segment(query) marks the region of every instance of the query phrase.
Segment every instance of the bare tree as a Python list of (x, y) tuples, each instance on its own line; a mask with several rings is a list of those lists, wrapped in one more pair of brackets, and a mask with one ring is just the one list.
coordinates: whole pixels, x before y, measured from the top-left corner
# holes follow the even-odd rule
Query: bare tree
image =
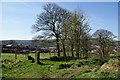
[(114, 41), (113, 40), (116, 36), (111, 32), (107, 30), (101, 29), (97, 30), (93, 35), (94, 39), (95, 37), (98, 43), (97, 45), (100, 47), (100, 52), (99, 53), (101, 58), (103, 58), (107, 56), (109, 51), (108, 48), (109, 50), (112, 45), (113, 47)]
[(56, 4), (54, 3), (49, 3), (44, 6), (43, 7), (44, 11), (39, 15), (38, 16), (38, 20), (37, 18), (36, 24), (33, 25), (33, 30), (37, 32), (42, 31), (41, 35), (44, 35), (42, 34), (43, 32), (45, 36), (54, 37), (56, 39), (56, 43), (58, 52), (58, 56), (60, 56), (60, 43), (59, 45), (60, 40), (61, 28), (63, 24), (61, 23), (63, 22), (67, 19), (69, 19), (67, 17), (69, 16), (67, 16), (69, 13), (67, 10), (60, 7)]

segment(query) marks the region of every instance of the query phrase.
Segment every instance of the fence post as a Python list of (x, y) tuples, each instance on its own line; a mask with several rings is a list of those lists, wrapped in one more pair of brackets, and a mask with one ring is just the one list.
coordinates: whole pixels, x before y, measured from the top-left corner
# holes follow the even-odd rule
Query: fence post
[(35, 58), (37, 64), (40, 64), (40, 60), (39, 62), (40, 58), (40, 52), (38, 50), (35, 55), (36, 60)]

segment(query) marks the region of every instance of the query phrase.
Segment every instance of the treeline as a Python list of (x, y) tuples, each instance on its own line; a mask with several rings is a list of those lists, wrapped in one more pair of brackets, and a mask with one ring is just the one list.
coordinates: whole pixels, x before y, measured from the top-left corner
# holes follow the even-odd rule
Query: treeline
[[(68, 56), (65, 54), (68, 52), (72, 55), (73, 59), (75, 57), (77, 57), (77, 59), (84, 58), (88, 58), (88, 57), (93, 49), (94, 49), (99, 53), (101, 58), (103, 58), (107, 56), (115, 47), (115, 44), (113, 40), (116, 36), (111, 32), (107, 30), (101, 29), (97, 30), (93, 35), (90, 35), (91, 28), (88, 23), (87, 18), (84, 13), (79, 9), (74, 10), (76, 11), (71, 12), (66, 9), (62, 8), (56, 4), (54, 3), (49, 3), (43, 6), (43, 12), (38, 15), (36, 22), (32, 27), (32, 30), (36, 32), (40, 32), (40, 34), (32, 39), (39, 40), (44, 40), (51, 39), (55, 39), (56, 46), (58, 51), (58, 57), (61, 56), (60, 51), (60, 49), (62, 49), (64, 57)], [(91, 40), (92, 41), (96, 41), (96, 44), (92, 44)]]

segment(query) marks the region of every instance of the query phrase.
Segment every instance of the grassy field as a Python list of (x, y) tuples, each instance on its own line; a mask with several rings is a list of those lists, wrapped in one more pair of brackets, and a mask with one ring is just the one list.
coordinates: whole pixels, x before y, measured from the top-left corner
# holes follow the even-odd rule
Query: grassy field
[[(29, 60), (26, 60), (25, 55), (21, 54), (20, 53), (17, 57), (17, 59), (15, 62), (14, 55), (15, 54), (9, 53), (2, 53), (2, 77), (5, 78), (118, 78), (118, 68), (119, 68), (117, 56), (116, 55), (112, 55), (109, 59), (104, 60), (96, 58), (97, 59), (92, 58), (86, 59), (88, 60), (83, 59), (79, 60), (72, 60), (68, 62), (60, 61), (56, 61), (44, 60), (45, 58), (49, 58), (48, 59), (52, 56), (56, 55), (58, 54), (50, 53), (41, 53), (41, 59), (40, 61), (44, 64), (42, 65), (38, 65), (40, 64), (33, 63)], [(66, 64), (71, 66), (68, 68), (62, 68), (59, 66), (63, 64)], [(35, 57), (35, 54), (33, 53), (32, 53), (28, 55)]]
[[(14, 58), (15, 54), (13, 53), (3, 53), (1, 54), (2, 56), (3, 61), (4, 59), (8, 59), (14, 61), (16, 59)], [(41, 53), (40, 56), (41, 59), (53, 57), (51, 56), (57, 56), (57, 54), (55, 53)], [(24, 54), (18, 54), (17, 56), (17, 60), (25, 60), (26, 59)], [(30, 53), (29, 56), (33, 56), (31, 57), (35, 58), (35, 53)]]

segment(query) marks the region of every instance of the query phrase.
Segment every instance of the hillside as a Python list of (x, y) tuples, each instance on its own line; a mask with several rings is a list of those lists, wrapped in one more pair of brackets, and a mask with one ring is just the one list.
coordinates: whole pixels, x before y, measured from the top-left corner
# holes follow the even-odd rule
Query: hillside
[[(82, 59), (75, 61), (77, 60), (72, 60), (68, 62), (58, 61), (53, 61), (49, 60), (49, 57), (55, 55), (53, 54), (49, 55), (49, 53), (43, 54), (41, 54), (41, 60), (40, 60), (43, 64), (41, 65), (34, 63), (31, 62), (31, 60), (25, 60), (24, 55), (18, 55), (18, 59), (15, 63), (14, 60), (14, 54), (9, 54), (5, 53), (7, 54), (2, 54), (3, 59), (2, 61), (2, 65), (3, 69), (2, 70), (3, 74), (3, 78), (50, 78), (58, 78), (63, 79), (67, 78), (71, 80), (76, 79), (83, 78), (113, 78), (114, 80), (120, 78), (119, 73), (118, 75), (118, 70), (120, 66), (118, 64), (119, 60), (118, 62), (117, 54), (116, 56), (115, 54), (110, 56), (109, 59), (104, 59), (94, 58), (90, 58), (86, 60), (87, 59)], [(30, 54), (34, 59), (35, 55), (36, 54)]]
[[(33, 40), (13, 40), (19, 44), (26, 45), (31, 45), (31, 41)], [(9, 44), (11, 40), (3, 40), (4, 44)]]

